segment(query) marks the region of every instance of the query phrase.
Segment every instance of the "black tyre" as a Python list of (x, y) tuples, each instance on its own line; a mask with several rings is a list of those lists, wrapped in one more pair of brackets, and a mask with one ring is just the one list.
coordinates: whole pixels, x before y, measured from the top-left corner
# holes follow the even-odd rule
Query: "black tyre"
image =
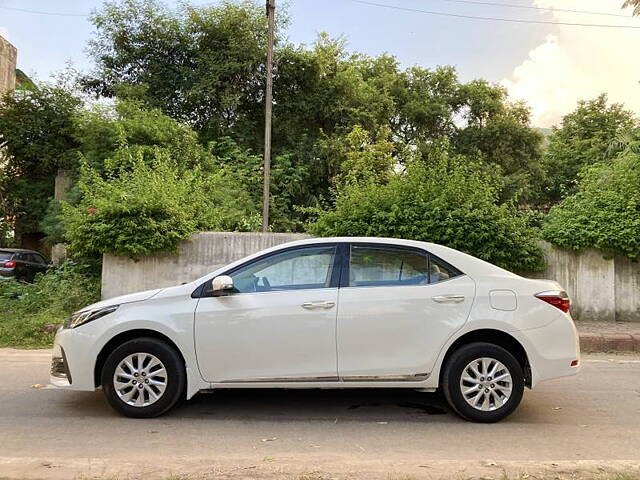
[(503, 419), (513, 412), (521, 401), (524, 390), (524, 374), (521, 366), (511, 353), (501, 347), (488, 343), (472, 343), (461, 347), (453, 353), (445, 365), (442, 377), (442, 389), (446, 399), (453, 410), (466, 420), (485, 423), (492, 423)]
[(185, 366), (178, 352), (166, 343), (154, 338), (140, 338), (128, 341), (115, 349), (108, 357), (102, 370), (101, 381), (105, 395), (110, 405), (117, 411), (125, 416), (137, 418), (149, 418), (161, 415), (173, 407), (184, 393), (186, 382)]

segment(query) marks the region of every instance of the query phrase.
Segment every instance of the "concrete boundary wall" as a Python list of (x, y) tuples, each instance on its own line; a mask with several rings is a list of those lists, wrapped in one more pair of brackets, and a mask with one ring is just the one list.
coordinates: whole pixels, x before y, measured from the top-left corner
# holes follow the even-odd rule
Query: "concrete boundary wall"
[[(174, 285), (191, 281), (231, 262), (271, 246), (308, 237), (302, 234), (205, 232), (193, 235), (191, 239), (180, 245), (178, 254), (166, 254), (143, 257), (137, 260), (109, 255), (104, 256), (102, 274), (102, 297), (107, 298), (137, 291)], [(546, 271), (526, 276), (556, 280), (567, 290), (572, 300), (572, 313), (577, 320), (617, 321), (631, 321), (640, 322), (640, 264), (623, 257), (608, 257), (593, 248), (579, 253), (562, 249), (543, 242), (542, 246), (547, 264)]]
[(629, 321), (640, 322), (640, 263), (621, 256), (609, 256), (596, 249), (589, 249), (579, 252), (562, 249), (542, 242), (547, 267), (546, 271), (527, 276), (557, 280), (568, 292), (572, 301), (572, 314), (577, 320), (592, 321)]
[(229, 263), (272, 246), (309, 237), (303, 234), (224, 232), (204, 232), (193, 235), (189, 241), (182, 242), (177, 254), (163, 254), (146, 256), (136, 260), (126, 257), (104, 255), (102, 271), (102, 299), (139, 291), (170, 286), (192, 281)]

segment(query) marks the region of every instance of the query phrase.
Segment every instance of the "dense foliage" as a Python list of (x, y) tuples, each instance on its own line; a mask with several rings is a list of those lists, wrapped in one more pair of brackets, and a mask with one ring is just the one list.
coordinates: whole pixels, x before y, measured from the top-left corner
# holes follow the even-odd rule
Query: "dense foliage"
[(159, 157), (150, 166), (139, 160), (131, 169), (106, 181), (90, 169), (83, 169), (78, 185), (83, 200), (76, 205), (63, 204), (63, 220), (67, 232), (65, 236), (72, 250), (81, 254), (104, 253), (133, 256), (168, 251), (175, 251), (178, 243), (197, 230), (220, 229), (221, 223), (214, 218), (215, 212), (206, 192), (203, 180), (198, 171), (179, 173), (170, 160)]
[(447, 152), (445, 146), (434, 152), (427, 162), (416, 159), (408, 162), (405, 171), (392, 174), (387, 183), (373, 176), (345, 186), (338, 194), (334, 210), (320, 211), (317, 223), (311, 226), (311, 233), (324, 236), (379, 236), (405, 238), (440, 243), (472, 254), (503, 267), (519, 271), (536, 270), (541, 267), (540, 252), (535, 242), (535, 231), (529, 227), (527, 217), (509, 204), (498, 205), (496, 201), (498, 193), (496, 178), (482, 171), (478, 164)]
[(595, 99), (588, 101), (581, 101), (575, 110), (564, 117), (560, 126), (554, 130), (544, 157), (545, 168), (548, 173), (547, 178), (546, 188), (542, 195), (549, 203), (554, 203), (576, 191), (579, 172), (586, 167), (605, 160), (610, 152), (612, 143), (623, 133), (634, 126), (635, 122), (633, 114), (625, 109), (619, 104), (608, 105), (606, 95), (601, 95)]
[(59, 168), (66, 168), (73, 165), (78, 144), (74, 136), (74, 117), (80, 106), (80, 100), (63, 88), (43, 85), (40, 89), (22, 90), (6, 94), (0, 101), (0, 245), (7, 242), (10, 232), (14, 232), (17, 241), (39, 232), (39, 224), (45, 213), (48, 203), (54, 192), (54, 178)]
[[(198, 143), (194, 131), (156, 110), (142, 110), (137, 105), (126, 102), (118, 105), (115, 118), (107, 112), (94, 112), (83, 116), (78, 130), (83, 132), (81, 147), (84, 161), (73, 195), (62, 204), (62, 211), (52, 210), (62, 226), (63, 236), (74, 253), (85, 255), (105, 253), (134, 256), (154, 253), (175, 251), (179, 242), (199, 230), (251, 230), (257, 228), (260, 219), (253, 214), (256, 205), (237, 179), (227, 174), (214, 155)], [(49, 230), (55, 230), (55, 222), (50, 222)]]
[(579, 184), (577, 193), (567, 198), (559, 205), (551, 209), (546, 219), (543, 230), (545, 239), (562, 247), (578, 250), (590, 247), (596, 247), (609, 252), (621, 254), (634, 259), (640, 259), (640, 153), (628, 150), (618, 155), (612, 162), (603, 162), (589, 167), (583, 174)]
[(99, 278), (93, 265), (68, 261), (59, 267), (50, 269), (47, 273), (38, 275), (34, 284), (27, 284), (16, 282), (0, 281), (0, 347), (44, 348), (51, 344), (56, 326), (60, 324), (74, 311), (99, 300), (100, 294)]
[[(330, 190), (333, 177), (340, 171), (346, 135), (358, 124), (371, 135), (387, 129), (398, 153), (405, 147), (428, 151), (432, 142), (447, 138), (456, 153), (469, 154), (503, 174), (504, 183), (500, 198), (530, 202), (535, 200), (542, 175), (540, 164), (541, 135), (529, 125), (529, 110), (522, 105), (509, 103), (505, 89), (482, 80), (462, 83), (452, 67), (402, 69), (395, 58), (389, 55), (372, 56), (347, 52), (344, 41), (321, 33), (312, 48), (293, 45), (284, 40), (286, 22), (279, 27), (274, 85), (273, 158), (286, 158), (286, 168), (306, 187), (277, 192), (288, 197), (286, 217), (292, 222), (280, 226), (299, 229), (306, 219), (306, 207), (314, 207), (331, 198)], [(265, 31), (263, 6), (252, 2), (224, 2), (217, 7), (183, 6), (174, 11), (155, 0), (123, 0), (108, 3), (92, 18), (98, 31), (90, 47), (98, 68), (83, 81), (90, 92), (136, 99), (192, 126), (203, 143), (229, 137), (243, 150), (261, 152), (263, 144)]]

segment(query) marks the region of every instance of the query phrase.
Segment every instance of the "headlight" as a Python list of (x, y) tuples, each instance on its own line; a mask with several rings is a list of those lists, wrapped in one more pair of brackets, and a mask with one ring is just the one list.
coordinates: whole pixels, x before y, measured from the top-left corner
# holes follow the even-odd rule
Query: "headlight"
[(95, 310), (89, 310), (75, 313), (69, 318), (64, 322), (64, 328), (75, 328), (81, 325), (100, 318), (104, 316), (114, 312), (120, 305), (114, 305)]

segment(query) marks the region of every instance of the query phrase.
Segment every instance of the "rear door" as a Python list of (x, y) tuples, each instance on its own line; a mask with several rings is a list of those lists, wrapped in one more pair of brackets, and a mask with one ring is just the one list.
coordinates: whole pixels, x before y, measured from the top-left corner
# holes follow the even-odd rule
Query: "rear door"
[(442, 260), (430, 255), (424, 250), (393, 245), (377, 244), (351, 244), (349, 258), (346, 263), (339, 295), (338, 331), (337, 335), (339, 376), (345, 381), (407, 381), (424, 379), (431, 371), (440, 350), (450, 336), (466, 322), (475, 294), (475, 284), (473, 280)]
[(48, 267), (48, 265), (45, 259), (41, 255), (37, 253), (33, 253), (32, 255), (31, 253), (31, 259), (33, 263), (34, 268), (37, 272), (41, 273), (46, 271)]
[(14, 254), (16, 255), (12, 258), (16, 261), (16, 266), (14, 270), (16, 279), (24, 280), (29, 281), (30, 267), (30, 263), (28, 259), (28, 254), (23, 252)]

